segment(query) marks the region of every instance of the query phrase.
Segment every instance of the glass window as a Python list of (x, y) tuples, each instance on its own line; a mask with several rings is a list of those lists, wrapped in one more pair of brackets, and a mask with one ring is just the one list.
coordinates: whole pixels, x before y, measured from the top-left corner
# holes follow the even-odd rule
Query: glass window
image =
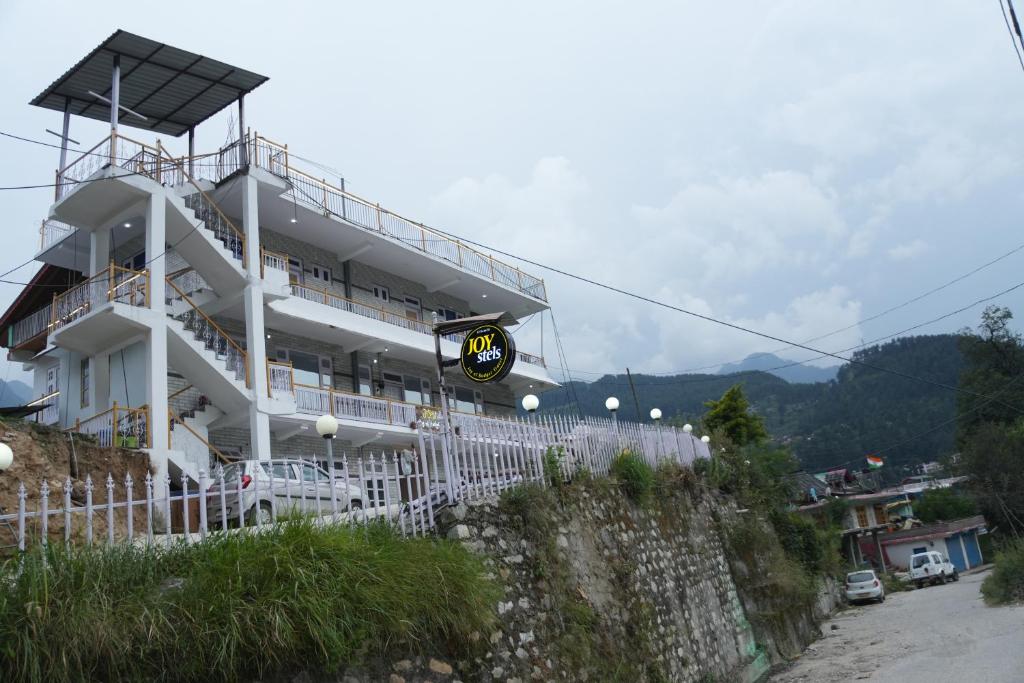
[(272, 465), (272, 476), (275, 478), (296, 480), (297, 478), (291, 465), (282, 463)]
[(316, 467), (305, 463), (301, 465), (303, 482), (312, 482), (321, 481), (327, 479), (326, 475), (319, 473)]
[(856, 572), (848, 574), (847, 579), (847, 583), (859, 583), (871, 581), (875, 579), (874, 573), (870, 571), (864, 571), (860, 572)]
[(329, 268), (319, 265), (313, 264), (311, 272), (313, 279), (325, 283), (331, 283), (331, 271)]
[(866, 509), (863, 505), (856, 508), (856, 514), (858, 527), (865, 528), (869, 526)]
[(80, 401), (81, 407), (88, 407), (89, 405), (90, 374), (89, 367), (89, 358), (85, 358), (81, 360), (80, 369)]
[(389, 288), (377, 285), (373, 285), (373, 294), (374, 298), (380, 302), (385, 303), (390, 300)]
[(477, 409), (476, 398), (477, 393), (473, 389), (460, 387), (454, 387), (454, 400), (451, 407), (456, 411), (473, 414), (479, 412)]
[(302, 260), (289, 257), (288, 261), (289, 279), (290, 283), (297, 284), (302, 284), (304, 279), (303, 274)]
[(404, 376), (404, 400), (409, 403), (425, 405), (429, 404), (430, 399), (429, 392), (429, 384), (427, 384), (427, 392), (429, 393), (424, 394), (424, 381), (417, 377), (411, 376)]
[(912, 557), (912, 567), (917, 568), (929, 563), (930, 559), (928, 555), (920, 555)]
[(453, 310), (445, 308), (438, 308), (437, 311), (438, 317), (440, 320), (444, 320), (448, 321), (458, 319), (459, 317), (458, 313)]
[(372, 379), (370, 367), (367, 365), (360, 365), (358, 370), (359, 380), (359, 393), (367, 396), (372, 395)]
[(318, 387), (321, 386), (321, 379), (319, 370), (320, 360), (317, 355), (298, 351), (289, 351), (289, 359), (292, 363), (295, 383)]

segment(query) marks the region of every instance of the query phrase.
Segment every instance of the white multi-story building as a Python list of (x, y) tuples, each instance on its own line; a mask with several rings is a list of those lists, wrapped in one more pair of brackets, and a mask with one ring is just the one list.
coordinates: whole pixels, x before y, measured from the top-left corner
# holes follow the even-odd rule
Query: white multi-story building
[[(110, 134), (83, 154), (61, 152), (55, 197), (40, 230), (40, 270), (0, 320), (10, 357), (34, 373), (39, 420), (125, 446), (146, 449), (157, 471), (194, 476), (216, 457), (316, 456), (324, 449), (313, 428), (317, 416), (331, 412), (341, 423), (336, 450), (414, 448), (417, 418), (434, 419), (440, 400), (431, 321), (499, 311), (521, 318), (548, 308), (544, 281), (455, 239), (400, 216), (303, 170), (287, 146), (251, 132), (246, 126), (245, 95), (268, 80), (263, 76), (119, 30), (31, 102), (64, 113), (64, 140), (74, 115), (110, 121)], [(474, 385), (452, 370), (447, 378), (454, 421), (514, 413), (517, 396), (553, 386), (542, 357), (520, 352), (511, 374), (498, 385)], [(239, 140), (209, 154), (194, 150), (195, 126), (229, 105), (237, 108)], [(170, 153), (156, 137), (188, 136), (188, 153)], [(443, 356), (458, 357), (459, 338), (441, 340)]]

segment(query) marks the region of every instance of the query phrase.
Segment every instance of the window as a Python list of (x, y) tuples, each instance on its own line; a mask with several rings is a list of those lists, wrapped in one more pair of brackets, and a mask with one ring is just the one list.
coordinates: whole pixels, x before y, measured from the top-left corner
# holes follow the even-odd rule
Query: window
[(83, 358), (80, 364), (80, 404), (83, 408), (89, 406), (90, 376), (90, 364), (88, 358)]
[(405, 395), (404, 390), (404, 383), (402, 375), (384, 372), (382, 374), (383, 386), (383, 396), (386, 398), (399, 401), (403, 400)]
[(420, 405), (430, 405), (430, 382), (414, 376), (404, 376), (404, 399), (406, 402)]
[(483, 402), (482, 393), (478, 390), (474, 390), (469, 388), (455, 387), (453, 393), (453, 398), (450, 402), (450, 407), (456, 411), (473, 414), (483, 414)]
[(888, 524), (888, 515), (886, 509), (884, 505), (874, 505), (875, 523), (877, 525)]
[(420, 300), (415, 297), (407, 296), (404, 298), (405, 308), (405, 313), (406, 317), (412, 320), (421, 320), (422, 314), (422, 310)]
[(311, 272), (312, 278), (317, 281), (322, 283), (329, 284), (332, 279), (330, 269), (326, 267), (315, 264), (312, 267)]
[(453, 310), (445, 308), (438, 308), (437, 311), (438, 319), (444, 321), (449, 321), (458, 319), (460, 317), (458, 313)]
[(328, 480), (326, 474), (321, 474), (317, 468), (309, 464), (304, 464), (301, 465), (303, 481), (311, 483)]
[(366, 365), (360, 365), (358, 369), (359, 385), (358, 394), (370, 396), (373, 394), (372, 387), (372, 376), (370, 366)]
[(300, 259), (289, 257), (288, 261), (289, 279), (290, 283), (295, 284), (302, 284), (304, 280), (302, 262)]
[(297, 480), (294, 470), (290, 464), (278, 463), (272, 465), (272, 476), (278, 479), (293, 480)]
[(862, 506), (856, 507), (857, 524), (859, 528), (865, 528), (869, 526), (868, 522), (867, 513), (866, 507)]
[(386, 303), (390, 301), (390, 296), (388, 288), (378, 285), (374, 285), (372, 289), (374, 298), (382, 303)]
[(319, 356), (315, 354), (300, 351), (279, 349), (277, 353), (278, 359), (292, 362), (295, 383), (317, 387), (333, 388), (332, 359), (327, 356)]

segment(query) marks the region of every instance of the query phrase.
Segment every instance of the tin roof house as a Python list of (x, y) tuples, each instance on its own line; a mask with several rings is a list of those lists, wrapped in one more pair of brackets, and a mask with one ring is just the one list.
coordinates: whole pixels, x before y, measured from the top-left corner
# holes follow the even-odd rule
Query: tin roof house
[[(364, 447), (410, 447), (417, 418), (433, 415), (440, 404), (432, 323), (500, 310), (518, 319), (548, 309), (544, 280), (447, 235), (399, 215), (317, 176), (282, 143), (251, 131), (244, 99), (268, 77), (124, 31), (115, 32), (30, 102), (63, 114), (62, 146), (52, 205), (42, 208), (37, 274), (0, 320), (8, 355), (33, 373), (39, 421), (95, 436), (102, 442), (146, 449), (157, 471), (192, 477), (219, 458), (310, 455), (323, 449), (313, 425), (320, 414), (333, 414), (340, 423), (338, 446), (352, 453)], [(458, 378), (448, 386), (455, 423), (514, 413), (518, 396), (555, 385), (540, 355), (518, 350), (515, 365), (503, 382), (478, 386)], [(227, 107), (237, 107), (238, 137), (219, 149), (195, 150), (195, 129)], [(110, 133), (81, 153), (68, 153), (67, 144), (74, 116), (109, 121)], [(444, 356), (458, 357), (461, 338), (456, 333), (440, 340)]]

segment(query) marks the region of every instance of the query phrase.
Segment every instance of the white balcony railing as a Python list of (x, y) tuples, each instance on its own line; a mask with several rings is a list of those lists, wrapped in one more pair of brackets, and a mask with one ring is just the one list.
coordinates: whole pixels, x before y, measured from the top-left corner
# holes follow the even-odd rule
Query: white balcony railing
[(417, 416), (417, 405), (381, 398), (356, 394), (299, 384), (294, 384), (297, 412), (314, 415), (331, 414), (336, 417), (397, 426), (409, 426), (416, 422)]
[(111, 302), (117, 302), (133, 306), (144, 307), (148, 305), (148, 286), (149, 270), (134, 271), (111, 265), (111, 266), (79, 285), (59, 295), (54, 298), (51, 320), (53, 330), (69, 324), (89, 313), (94, 307)]
[(268, 393), (272, 398), (287, 397), (291, 397), (295, 390), (293, 365), (289, 362), (284, 362), (267, 360)]
[[(50, 219), (42, 221), (40, 228), (40, 251), (45, 250), (72, 234), (76, 229), (72, 226), (57, 220)], [(87, 247), (89, 240), (85, 240)]]
[[(366, 229), (394, 239), (409, 247), (450, 262), (467, 271), (542, 301), (546, 301), (546, 291), (543, 279), (533, 276), (444, 234), (401, 216), (292, 166), (287, 147), (255, 134), (247, 137), (245, 146), (248, 163), (261, 167), (290, 181), (294, 189), (287, 196), (305, 204), (312, 204), (326, 215), (330, 214)], [(241, 166), (242, 160), (238, 158), (241, 148), (237, 141), (221, 151), (217, 171), (229, 174)]]
[[(432, 336), (432, 327), (429, 323), (411, 318), (374, 306), (352, 300), (336, 295), (325, 289), (314, 288), (295, 284), (291, 284), (292, 294), (304, 300), (324, 305), (399, 327)], [(546, 367), (543, 357), (519, 351), (517, 355), (518, 360), (541, 367)], [(445, 335), (445, 339), (461, 344), (464, 338), (462, 334)]]
[(52, 304), (47, 304), (45, 307), (16, 322), (12, 325), (11, 340), (11, 346), (16, 347), (36, 337), (47, 333), (50, 327), (52, 312)]

